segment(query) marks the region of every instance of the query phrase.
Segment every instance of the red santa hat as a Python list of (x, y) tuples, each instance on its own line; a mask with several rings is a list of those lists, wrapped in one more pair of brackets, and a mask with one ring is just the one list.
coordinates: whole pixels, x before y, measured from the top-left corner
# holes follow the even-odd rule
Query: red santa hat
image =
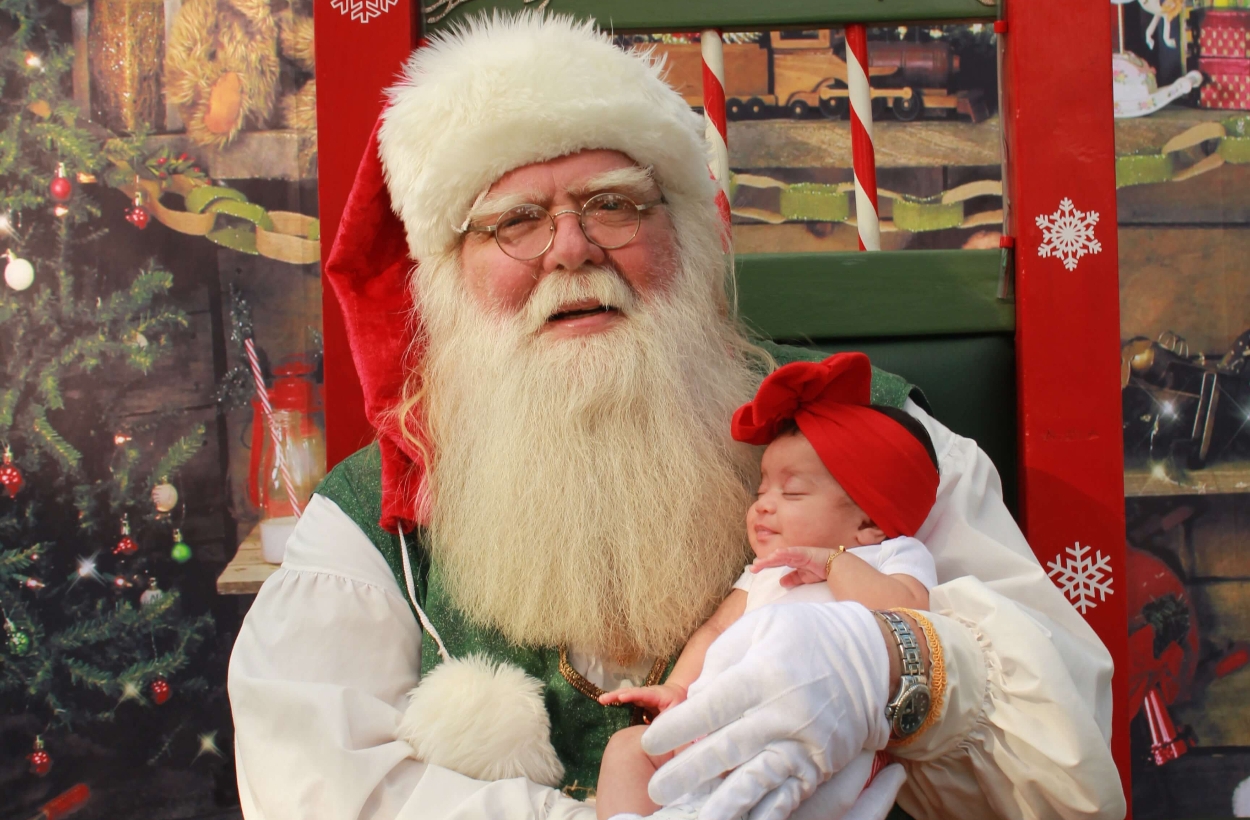
[(421, 364), (421, 323), (413, 308), (409, 277), (422, 258), (456, 251), (467, 215), (475, 200), (504, 174), (516, 168), (590, 149), (616, 149), (650, 170), (663, 193), (680, 236), (683, 221), (717, 220), (716, 187), (708, 173), (702, 120), (664, 80), (662, 63), (643, 52), (622, 50), (590, 21), (527, 13), (511, 15), (481, 16), (434, 38), (411, 56), (368, 143), (324, 272), (343, 309), (353, 358), (364, 389), (366, 415), (378, 431), (382, 455), (382, 526), (392, 532), (428, 521), (425, 447), (409, 444), (386, 415), (400, 400), (406, 374)]

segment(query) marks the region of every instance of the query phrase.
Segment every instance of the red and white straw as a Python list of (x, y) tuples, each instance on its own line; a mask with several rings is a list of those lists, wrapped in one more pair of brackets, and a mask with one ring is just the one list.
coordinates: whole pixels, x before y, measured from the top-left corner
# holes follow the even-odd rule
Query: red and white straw
[(845, 29), (851, 128), (857, 223), (860, 250), (880, 251), (880, 228), (872, 127), (872, 105), (869, 81), (866, 30), (863, 24), (849, 24)]
[(293, 511), (296, 518), (301, 516), (300, 504), (289, 469), (285, 460), (283, 441), (275, 419), (253, 340), (249, 338), (243, 341), (258, 398), (261, 404), (274, 446), (275, 461), (280, 473)]
[(721, 33), (714, 28), (701, 32), (702, 73), (703, 81), (703, 102), (706, 124), (706, 138), (710, 147), (710, 170), (720, 189), (716, 198), (717, 206), (726, 225), (730, 225), (731, 213), (729, 195), (729, 163), (727, 145), (727, 131), (724, 60)]

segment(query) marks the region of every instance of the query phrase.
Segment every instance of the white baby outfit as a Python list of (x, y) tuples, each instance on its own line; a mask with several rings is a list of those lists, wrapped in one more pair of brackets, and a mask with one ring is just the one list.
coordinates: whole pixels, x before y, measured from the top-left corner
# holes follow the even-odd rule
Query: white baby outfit
[[(929, 589), (937, 584), (935, 563), (932, 555), (922, 542), (912, 537), (902, 536), (873, 545), (847, 549), (885, 575), (904, 574), (913, 577)], [(780, 579), (794, 570), (788, 567), (769, 568), (753, 574), (748, 566), (733, 588), (747, 591), (746, 613), (770, 603), (813, 603), (832, 602), (834, 598), (826, 583), (811, 583), (788, 589), (781, 586)]]

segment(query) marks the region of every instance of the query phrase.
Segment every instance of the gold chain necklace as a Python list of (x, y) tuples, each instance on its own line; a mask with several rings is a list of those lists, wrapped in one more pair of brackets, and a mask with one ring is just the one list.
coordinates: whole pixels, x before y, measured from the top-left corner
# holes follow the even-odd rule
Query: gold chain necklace
[[(598, 702), (599, 697), (606, 693), (606, 691), (592, 683), (579, 673), (569, 661), (567, 647), (562, 645), (559, 648), (559, 671), (566, 681), (577, 691), (586, 697)], [(643, 685), (648, 686), (653, 686), (659, 683), (668, 665), (668, 660), (661, 656), (654, 663)], [(646, 720), (642, 709), (638, 707), (633, 707), (633, 716), (630, 722), (635, 725), (640, 724)]]

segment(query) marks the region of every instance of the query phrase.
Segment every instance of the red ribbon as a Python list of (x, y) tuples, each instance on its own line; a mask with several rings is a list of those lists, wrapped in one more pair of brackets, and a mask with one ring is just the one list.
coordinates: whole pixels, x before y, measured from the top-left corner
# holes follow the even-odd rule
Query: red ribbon
[(763, 380), (754, 400), (740, 407), (733, 416), (731, 432), (736, 440), (759, 445), (771, 443), (786, 420), (793, 419), (830, 473), (859, 507), (891, 538), (915, 533), (923, 523), (935, 501), (940, 477), (923, 444), (896, 420), (870, 408), (872, 370), (868, 357), (861, 353), (836, 354), (820, 362), (796, 362), (781, 367)]

